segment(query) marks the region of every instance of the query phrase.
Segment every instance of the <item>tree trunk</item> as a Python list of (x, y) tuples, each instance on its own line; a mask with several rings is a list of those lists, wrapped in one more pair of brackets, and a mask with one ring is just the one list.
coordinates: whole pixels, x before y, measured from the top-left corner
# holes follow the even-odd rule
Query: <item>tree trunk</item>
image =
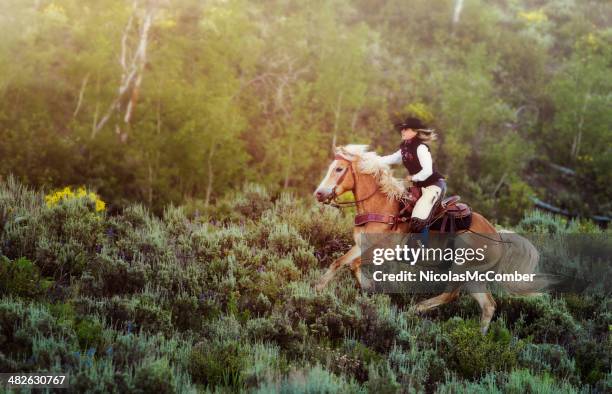
[(339, 125), (339, 121), (341, 112), (343, 93), (344, 92), (340, 92), (338, 96), (337, 104), (335, 108), (335, 118), (333, 131), (332, 144), (331, 148), (333, 153), (335, 149), (337, 141), (337, 136)]
[(459, 23), (464, 2), (463, 0), (455, 0), (454, 5), (454, 9), (452, 21), (453, 25), (453, 27)]
[(148, 205), (150, 207), (152, 206), (153, 194), (153, 169), (150, 160), (147, 160), (148, 164), (148, 191), (147, 195)]
[(85, 90), (89, 79), (90, 73), (87, 73), (82, 82), (80, 90), (76, 107), (73, 113), (73, 118), (77, 118), (76, 117), (81, 107), (84, 95)]
[(290, 164), (292, 159), (293, 153), (293, 145), (291, 142), (289, 146), (288, 157), (289, 159), (286, 166), (285, 177), (283, 186), (286, 190), (289, 186), (290, 176), (291, 172), (291, 168)]
[(212, 192), (213, 180), (214, 173), (213, 171), (212, 160), (215, 152), (216, 144), (213, 142), (209, 151), (207, 162), (208, 176), (206, 193), (205, 198), (205, 206), (209, 206), (211, 196)]
[[(128, 20), (121, 39), (121, 50), (119, 62), (122, 70), (121, 78), (116, 97), (109, 106), (104, 115), (95, 126), (92, 133), (92, 138), (104, 127), (114, 113), (122, 111), (123, 103), (127, 100), (123, 120), (125, 124), (129, 124), (132, 118), (135, 107), (138, 97), (144, 71), (147, 60), (147, 53), (149, 33), (156, 10), (150, 7), (145, 10), (141, 25), (138, 31), (138, 43), (130, 58), (128, 59), (129, 48), (128, 39), (132, 31), (133, 21), (135, 16), (138, 11), (137, 6), (138, 1), (134, 1), (132, 14)], [(117, 125), (117, 129), (123, 143), (127, 140), (127, 136)]]
[(586, 94), (584, 100), (579, 116), (578, 126), (578, 130), (577, 134), (574, 139), (574, 143), (573, 143), (571, 155), (575, 158), (579, 155), (581, 141), (582, 137), (584, 122), (584, 115), (586, 111), (588, 102), (590, 97), (590, 89)]

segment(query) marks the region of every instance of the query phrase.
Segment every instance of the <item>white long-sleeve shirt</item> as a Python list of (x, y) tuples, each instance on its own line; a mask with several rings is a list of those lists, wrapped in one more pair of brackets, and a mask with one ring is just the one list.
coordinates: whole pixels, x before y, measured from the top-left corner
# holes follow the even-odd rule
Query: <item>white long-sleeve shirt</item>
[[(417, 147), (417, 156), (419, 161), (422, 168), (418, 173), (412, 175), (412, 180), (417, 182), (426, 180), (430, 176), (433, 174), (433, 162), (431, 154), (429, 150), (426, 145), (422, 144)], [(386, 165), (402, 164), (402, 157), (401, 150), (399, 150), (394, 153), (386, 156), (382, 156), (381, 159)]]

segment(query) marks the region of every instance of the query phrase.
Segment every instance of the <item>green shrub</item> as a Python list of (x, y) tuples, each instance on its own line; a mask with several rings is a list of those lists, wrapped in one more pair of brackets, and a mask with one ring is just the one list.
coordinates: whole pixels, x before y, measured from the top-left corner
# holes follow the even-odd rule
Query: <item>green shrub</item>
[(135, 370), (133, 382), (133, 392), (147, 394), (153, 392), (163, 394), (172, 394), (177, 392), (177, 383), (175, 373), (169, 364), (168, 359), (157, 359), (147, 358)]
[(267, 379), (272, 379), (276, 377), (280, 377), (281, 373), (287, 372), (287, 366), (285, 361), (281, 354), (279, 346), (257, 342), (249, 348), (249, 352), (246, 358), (245, 366), (242, 372), (242, 378), (246, 386), (252, 388), (257, 387)]
[(289, 257), (293, 262), (294, 265), (303, 273), (305, 273), (312, 269), (316, 268), (318, 266), (318, 262), (316, 258), (312, 249), (304, 247), (297, 247), (292, 250)]
[(346, 252), (353, 245), (352, 228), (352, 217), (343, 214), (337, 210), (329, 207), (312, 206), (312, 207), (288, 216), (286, 219), (313, 248), (315, 257), (318, 259), (320, 267), (328, 266), (331, 262)]
[(480, 332), (479, 323), (473, 320), (464, 320), (460, 318), (454, 318), (447, 322), (446, 327), (450, 343), (448, 351), (444, 356), (449, 366), (466, 378), (476, 378), (487, 372), (509, 370), (517, 365), (518, 353), (523, 346), (522, 342), (514, 340), (506, 328), (498, 321), (492, 324), (488, 333), (484, 337)]
[[(413, 297), (402, 295), (368, 295), (356, 288), (349, 269), (342, 269), (324, 292), (316, 292), (313, 285), (323, 272), (320, 268), (345, 251), (352, 243), (351, 216), (327, 207), (316, 206), (284, 193), (275, 202), (263, 188), (243, 192), (237, 202), (230, 196), (220, 203), (232, 208), (220, 224), (216, 215), (190, 221), (182, 208), (168, 207), (160, 219), (138, 205), (110, 215), (86, 216), (91, 207), (78, 203), (48, 208), (40, 195), (14, 185), (0, 188), (0, 254), (7, 256), (0, 264), (0, 371), (39, 371), (45, 369), (70, 372), (73, 388), (80, 392), (193, 392), (192, 378), (200, 391), (319, 392), (573, 392), (581, 385), (581, 390), (610, 391), (610, 353), (609, 328), (612, 324), (609, 298), (603, 294), (530, 297), (496, 296), (499, 317), (485, 337), (480, 334), (478, 322), (468, 319), (478, 315), (478, 305), (467, 295), (422, 317), (407, 309), (415, 303)], [(524, 223), (543, 233), (581, 231), (581, 225), (551, 218)], [(48, 290), (42, 275), (52, 275), (56, 280)], [(249, 218), (233, 208), (247, 209)], [(206, 208), (215, 213), (219, 205)]]
[(548, 393), (552, 394), (563, 393), (575, 393), (578, 391), (569, 384), (563, 381), (557, 381), (549, 375), (536, 375), (527, 370), (516, 370), (509, 373), (503, 387), (504, 392), (520, 394), (525, 392), (530, 393)]
[(42, 193), (33, 191), (16, 180), (14, 177), (10, 176), (5, 183), (0, 181), (0, 253), (12, 259), (17, 259), (24, 256), (31, 258), (35, 257), (36, 249), (36, 244), (40, 234), (40, 230), (37, 219), (44, 208), (44, 197)]
[(577, 383), (578, 379), (574, 360), (570, 358), (565, 349), (559, 345), (553, 344), (526, 344), (521, 350), (518, 356), (518, 362), (520, 366), (527, 368), (531, 371), (536, 373), (543, 374), (548, 373), (557, 376), (561, 379), (565, 379), (573, 383)]
[(575, 356), (576, 364), (583, 382), (590, 384), (594, 384), (601, 380), (605, 379), (606, 375), (610, 373), (612, 366), (612, 344), (609, 337), (600, 342), (597, 339), (590, 336), (584, 336), (579, 339), (575, 345)]
[(243, 384), (243, 370), (246, 366), (246, 358), (248, 353), (246, 344), (232, 340), (216, 340), (209, 342), (202, 342), (198, 344), (192, 349), (189, 361), (189, 371), (194, 382), (203, 384), (209, 387), (222, 386), (239, 387)]
[(343, 354), (335, 360), (333, 364), (339, 365), (343, 373), (348, 373), (357, 379), (358, 381), (363, 382), (369, 379), (369, 373), (372, 365), (378, 365), (384, 362), (384, 356), (356, 340), (352, 339), (345, 339), (341, 348)]
[(116, 328), (126, 329), (130, 332), (136, 332), (140, 330), (148, 332), (156, 332), (169, 333), (172, 331), (171, 318), (171, 312), (163, 307), (164, 300), (158, 295), (150, 293), (143, 293), (133, 296), (124, 298), (117, 296), (110, 299), (103, 299), (99, 300), (83, 297), (74, 300), (75, 308), (79, 314), (83, 315), (92, 314), (104, 317), (106, 324), (110, 325)]
[(189, 357), (191, 353), (192, 346), (191, 342), (177, 337), (173, 337), (168, 339), (159, 334), (151, 335), (144, 333), (139, 334), (115, 332), (115, 336), (112, 339), (112, 344), (105, 350), (105, 354), (112, 360), (114, 366), (119, 370), (127, 370), (141, 363), (147, 358), (155, 358), (153, 359), (166, 358), (174, 367), (186, 370), (189, 364)]
[(512, 322), (512, 327), (514, 331), (519, 337), (524, 338), (530, 337), (537, 342), (547, 342), (565, 344), (572, 343), (580, 332), (580, 325), (575, 322), (562, 299), (554, 298), (545, 295), (533, 297), (502, 297), (498, 298), (498, 310), (500, 314), (504, 316), (506, 321)]
[(28, 356), (26, 364), (29, 370), (36, 371), (55, 369), (62, 368), (62, 370), (72, 370), (82, 366), (82, 361), (81, 354), (77, 343), (70, 337), (57, 335), (53, 336), (43, 336), (36, 334), (31, 340), (31, 355)]
[(246, 321), (246, 330), (250, 338), (260, 341), (271, 342), (278, 344), (281, 348), (287, 350), (292, 349), (298, 344), (304, 341), (307, 335), (305, 325), (297, 323), (295, 324), (290, 320), (288, 316), (275, 313), (268, 318), (257, 318)]
[(524, 370), (516, 370), (507, 374), (496, 372), (489, 373), (477, 381), (473, 382), (469, 381), (461, 380), (455, 377), (444, 383), (439, 386), (436, 392), (442, 394), (467, 393), (477, 393), (481, 394), (496, 393), (506, 393), (515, 394), (530, 393), (553, 394), (561, 393), (574, 394), (579, 392), (576, 388), (565, 382), (557, 382), (548, 375), (533, 375), (530, 371)]
[(103, 326), (98, 320), (88, 317), (78, 322), (75, 326), (75, 332), (81, 349), (86, 349), (93, 348), (95, 349), (103, 347), (103, 339), (102, 335), (103, 331)]
[(255, 393), (284, 393), (282, 394), (297, 393), (311, 394), (318, 393), (324, 394), (341, 393), (365, 393), (366, 391), (355, 382), (350, 380), (348, 381), (325, 370), (319, 365), (313, 367), (294, 370), (285, 377), (281, 379), (270, 379), (263, 383)]
[(118, 393), (129, 392), (133, 389), (132, 380), (132, 375), (127, 371), (121, 371), (116, 369), (111, 360), (105, 359), (100, 359), (90, 364), (86, 367), (71, 371), (69, 384), (71, 389), (75, 392), (100, 393)]
[(59, 321), (51, 314), (47, 308), (39, 305), (27, 304), (22, 301), (9, 298), (4, 298), (0, 300), (0, 344), (6, 353), (15, 354), (32, 355), (32, 345), (34, 338), (54, 338), (65, 341), (69, 344), (76, 344), (74, 332), (69, 322)]
[(439, 356), (435, 350), (429, 349), (420, 349), (413, 345), (408, 351), (395, 347), (391, 351), (388, 356), (389, 362), (394, 371), (398, 381), (402, 387), (409, 388), (417, 392), (431, 392), (438, 382), (443, 381), (447, 370), (445, 360)]
[(598, 381), (596, 385), (594, 385), (596, 391), (604, 393), (609, 392), (607, 393), (612, 392), (612, 372), (608, 372), (605, 377), (604, 379)]
[(37, 219), (35, 226), (39, 232), (36, 247), (35, 259), (43, 274), (59, 278), (66, 275), (80, 275), (85, 269), (90, 258), (94, 256), (103, 241), (104, 218), (97, 213), (92, 212), (92, 208), (88, 206), (87, 199), (79, 199), (77, 200), (69, 200), (55, 206), (45, 208)]
[(88, 269), (81, 278), (81, 294), (91, 296), (95, 296), (99, 297), (103, 296), (110, 297), (114, 295), (132, 294), (143, 290), (147, 282), (147, 278), (151, 276), (149, 267), (139, 261), (131, 263), (115, 256), (110, 256), (103, 252), (95, 257), (88, 266)]
[(375, 393), (386, 393), (391, 394), (400, 392), (401, 385), (396, 381), (396, 377), (393, 371), (387, 363), (375, 364), (373, 363), (369, 365), (368, 380), (364, 385), (368, 392)]
[(268, 315), (272, 308), (272, 304), (269, 298), (263, 293), (259, 293), (259, 294), (255, 300), (247, 306), (249, 310), (251, 310), (255, 316), (259, 317)]
[(42, 295), (52, 286), (53, 282), (42, 278), (36, 265), (26, 258), (20, 258), (12, 262), (4, 256), (0, 256), (0, 296), (7, 295), (17, 296), (27, 298), (36, 298)]
[(268, 236), (267, 243), (269, 249), (282, 256), (287, 254), (295, 249), (301, 248), (305, 248), (308, 246), (307, 242), (303, 239), (295, 228), (285, 223), (281, 223), (279, 224), (273, 225)]
[(264, 186), (253, 184), (246, 184), (239, 195), (234, 198), (234, 209), (238, 211), (243, 216), (254, 220), (259, 218), (263, 213), (266, 210), (271, 208), (273, 204), (269, 195)]
[(602, 297), (598, 297), (590, 295), (579, 295), (574, 293), (570, 293), (563, 296), (567, 309), (576, 320), (586, 320), (592, 318), (597, 314), (597, 310), (599, 306), (605, 304), (606, 300)]
[(188, 330), (197, 331), (201, 328), (204, 316), (203, 316), (206, 311), (204, 307), (201, 307), (201, 304), (197, 297), (182, 293), (181, 293), (172, 300), (172, 325), (180, 331), (184, 331)]
[(401, 332), (407, 328), (407, 323), (403, 314), (395, 306), (390, 304), (390, 299), (386, 296), (375, 296), (371, 298), (361, 295), (355, 301), (357, 308), (357, 313), (350, 318), (350, 323), (357, 337), (370, 347), (379, 352), (386, 353), (390, 350), (398, 338)]
[(527, 213), (519, 223), (516, 228), (516, 232), (527, 233), (552, 234), (559, 234), (565, 232), (567, 224), (567, 220), (560, 216), (538, 210), (532, 210)]
[(206, 321), (202, 329), (202, 332), (205, 337), (211, 340), (217, 339), (238, 340), (242, 338), (243, 334), (243, 328), (240, 322), (232, 315), (221, 315), (218, 319)]

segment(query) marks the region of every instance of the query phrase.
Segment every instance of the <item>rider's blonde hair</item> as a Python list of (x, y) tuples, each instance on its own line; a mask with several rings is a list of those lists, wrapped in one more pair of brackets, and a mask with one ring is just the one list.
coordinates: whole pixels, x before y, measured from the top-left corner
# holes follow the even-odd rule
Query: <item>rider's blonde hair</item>
[(417, 138), (422, 141), (422, 142), (427, 144), (436, 140), (437, 140), (438, 136), (437, 133), (435, 133), (433, 129), (417, 129)]

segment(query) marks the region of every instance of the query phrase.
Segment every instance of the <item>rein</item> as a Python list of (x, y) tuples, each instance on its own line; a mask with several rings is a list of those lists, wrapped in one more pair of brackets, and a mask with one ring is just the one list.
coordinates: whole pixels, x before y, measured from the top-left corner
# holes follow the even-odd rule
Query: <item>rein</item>
[[(339, 209), (348, 207), (357, 206), (357, 204), (369, 199), (377, 193), (379, 189), (379, 185), (374, 189), (372, 193), (365, 197), (357, 200), (345, 202), (340, 202), (336, 200), (337, 196), (336, 189), (343, 181), (350, 168), (355, 184), (358, 181), (353, 166), (353, 162), (337, 154), (334, 157), (335, 160), (343, 160), (349, 162), (349, 168), (341, 175), (332, 191), (332, 193), (328, 200), (324, 203)], [(390, 225), (394, 228), (401, 222), (407, 221), (405, 219), (395, 215), (382, 214), (369, 212), (355, 215), (354, 221), (356, 226), (360, 226), (368, 223), (369, 222), (376, 222)]]

